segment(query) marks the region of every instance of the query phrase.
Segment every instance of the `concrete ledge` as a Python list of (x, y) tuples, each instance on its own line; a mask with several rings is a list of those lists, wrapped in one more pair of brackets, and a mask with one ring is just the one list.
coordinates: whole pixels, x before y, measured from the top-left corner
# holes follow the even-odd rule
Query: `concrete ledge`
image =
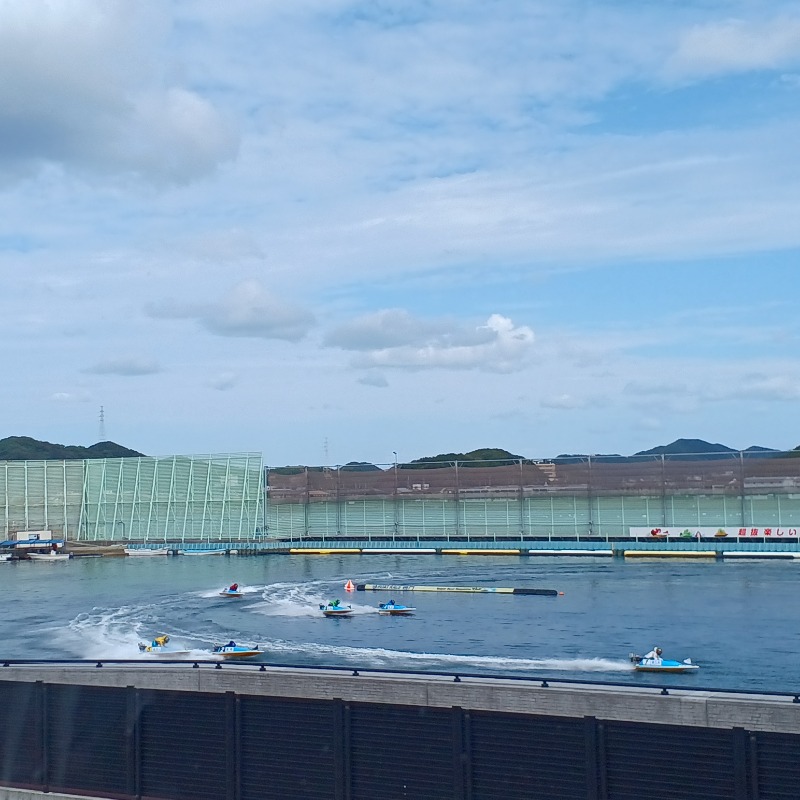
[[(84, 800), (85, 795), (77, 794), (61, 794), (61, 792), (36, 792), (29, 789), (15, 789), (9, 786), (0, 786), (0, 800), (40, 800), (77, 800)], [(113, 798), (97, 795), (92, 795), (91, 800), (113, 800)]]
[[(57, 792), (51, 792), (45, 793), (37, 791), (0, 786), (0, 800), (81, 800), (86, 796), (80, 795), (65, 794)], [(112, 800), (112, 799), (99, 796), (93, 796), (90, 800)]]
[(246, 695), (378, 703), (432, 707), (450, 707), (501, 712), (575, 717), (594, 716), (598, 719), (720, 728), (744, 727), (749, 730), (800, 734), (800, 703), (794, 703), (792, 697), (693, 691), (670, 688), (667, 695), (660, 694), (660, 688), (552, 684), (546, 687), (537, 681), (472, 678), (462, 678), (457, 682), (450, 675), (401, 675), (390, 673), (361, 673), (267, 667), (263, 672), (255, 665), (225, 665), (221, 670), (207, 664), (195, 669), (190, 664), (149, 666), (19, 666), (0, 668), (0, 679), (65, 684), (220, 693), (228, 691)]

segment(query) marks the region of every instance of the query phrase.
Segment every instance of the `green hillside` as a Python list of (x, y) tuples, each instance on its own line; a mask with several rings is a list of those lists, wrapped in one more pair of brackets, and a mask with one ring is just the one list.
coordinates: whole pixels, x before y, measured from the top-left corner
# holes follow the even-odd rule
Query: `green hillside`
[(97, 443), (88, 447), (56, 444), (27, 437), (13, 436), (0, 440), (0, 461), (39, 460), (75, 460), (132, 457), (138, 457), (144, 455), (138, 452), (109, 441)]

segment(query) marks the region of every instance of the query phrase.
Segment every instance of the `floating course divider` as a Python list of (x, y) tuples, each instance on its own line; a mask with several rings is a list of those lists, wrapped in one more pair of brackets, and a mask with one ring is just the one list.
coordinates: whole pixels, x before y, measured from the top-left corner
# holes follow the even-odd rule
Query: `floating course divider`
[(623, 555), (627, 558), (635, 557), (642, 558), (680, 558), (684, 559), (689, 558), (693, 559), (704, 558), (717, 558), (718, 554), (716, 550), (708, 551), (678, 550), (624, 550)]
[(439, 586), (425, 586), (381, 584), (357, 584), (354, 588), (358, 591), (390, 591), (394, 592), (405, 591), (456, 593), (456, 592), (469, 593), (486, 593), (555, 596), (563, 594), (554, 589), (533, 588), (481, 587), (457, 586), (453, 587)]
[(441, 552), (444, 555), (521, 555), (521, 549), (442, 549)]

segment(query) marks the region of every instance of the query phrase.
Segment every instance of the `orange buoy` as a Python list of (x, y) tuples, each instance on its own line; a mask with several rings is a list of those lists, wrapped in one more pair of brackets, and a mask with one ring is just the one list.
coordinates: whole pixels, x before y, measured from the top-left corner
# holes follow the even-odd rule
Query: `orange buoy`
[(350, 579), (346, 582), (345, 587), (345, 591), (350, 592), (354, 591), (354, 586), (353, 582)]

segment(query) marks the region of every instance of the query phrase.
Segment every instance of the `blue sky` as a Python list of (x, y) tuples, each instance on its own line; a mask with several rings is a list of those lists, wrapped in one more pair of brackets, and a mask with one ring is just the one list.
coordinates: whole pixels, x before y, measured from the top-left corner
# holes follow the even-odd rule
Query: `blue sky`
[(98, 411), (103, 405), (107, 438), (149, 454), (262, 451), (267, 464), (400, 460), (479, 447), (502, 447), (535, 458), (570, 452), (635, 452), (685, 436), (737, 446), (794, 447), (800, 386), (799, 330), (796, 303), (800, 249), (800, 18), (796, 3), (762, 0), (678, 2), (421, 0), (230, 0), (224, 4), (207, 0), (0, 0), (0, 318), (6, 360), (1, 433), (85, 446), (99, 439)]

